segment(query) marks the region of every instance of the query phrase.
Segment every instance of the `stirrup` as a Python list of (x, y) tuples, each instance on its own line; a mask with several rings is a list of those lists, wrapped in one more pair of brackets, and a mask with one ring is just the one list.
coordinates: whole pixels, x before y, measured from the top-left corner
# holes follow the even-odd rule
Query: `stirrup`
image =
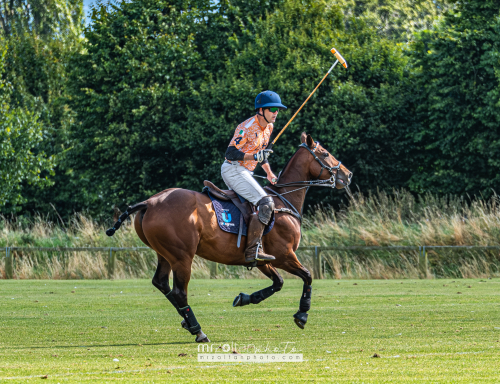
[[(257, 243), (256, 251), (254, 259), (255, 262), (259, 261), (268, 262), (275, 260), (275, 257), (271, 255), (267, 255), (265, 254), (261, 243), (259, 243), (261, 242)], [(260, 258), (259, 255), (259, 248), (261, 248), (264, 255), (266, 255), (266, 258)]]

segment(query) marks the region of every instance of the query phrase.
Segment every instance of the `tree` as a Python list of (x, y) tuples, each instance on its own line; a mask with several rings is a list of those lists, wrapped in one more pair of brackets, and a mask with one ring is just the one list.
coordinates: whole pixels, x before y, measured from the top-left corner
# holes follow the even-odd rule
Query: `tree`
[[(181, 187), (199, 190), (205, 177), (222, 185), (220, 164), (236, 125), (253, 114), (253, 98), (264, 89), (274, 89), (291, 109), (280, 115), (281, 127), (300, 105), (334, 61), (329, 51), (333, 45), (340, 49), (352, 66), (349, 72), (336, 70), (322, 86), (280, 141), (271, 162), (278, 170), (297, 148), (300, 131), (307, 130), (355, 171), (356, 183), (364, 188), (403, 186), (408, 177), (412, 146), (407, 134), (413, 127), (410, 102), (406, 96), (405, 68), (407, 61), (403, 53), (403, 47), (383, 38), (364, 20), (345, 16), (343, 8), (324, 1), (285, 0), (273, 2), (219, 1), (162, 2), (142, 0), (117, 6), (99, 7), (94, 11), (92, 28), (86, 32), (85, 53), (74, 60), (72, 78), (72, 107), (78, 114), (78, 121), (72, 128), (72, 139), (76, 146), (69, 152), (69, 164), (76, 176), (89, 181), (85, 189), (96, 198), (93, 208), (98, 211), (116, 204), (122, 206), (143, 199), (168, 187)], [(397, 166), (390, 160), (398, 156), (406, 156)], [(333, 196), (322, 194), (312, 198), (332, 200)]]
[(500, 188), (500, 136), (498, 128), (500, 120), (500, 51), (500, 2), (491, 0), (470, 0), (456, 3), (456, 11), (448, 13), (435, 31), (423, 31), (411, 46), (410, 56), (415, 70), (414, 74), (417, 97), (418, 111), (422, 129), (414, 133), (415, 142), (425, 150), (425, 155), (415, 159), (419, 165), (410, 181), (411, 188), (416, 192), (431, 191), (436, 193), (471, 194), (481, 193), (487, 196)]
[(0, 26), (4, 36), (7, 37), (16, 33), (21, 36), (28, 31), (44, 38), (57, 36), (61, 37), (64, 41), (69, 34), (74, 39), (78, 38), (81, 31), (82, 9), (82, 0), (8, 0), (0, 3)]
[(415, 32), (423, 30), (431, 30), (438, 19), (446, 11), (452, 8), (454, 0), (354, 0), (346, 9), (346, 15), (353, 15), (358, 18), (361, 17), (375, 27), (379, 34), (393, 40), (400, 41), (411, 41)]
[(12, 85), (3, 79), (4, 65), (4, 60), (7, 48), (4, 40), (0, 38), (0, 149), (0, 208), (8, 203), (14, 205), (24, 201), (20, 192), (22, 183), (25, 182), (33, 185), (42, 186), (49, 184), (48, 178), (40, 176), (43, 171), (53, 173), (53, 158), (46, 156), (44, 152), (38, 149), (45, 133), (38, 119), (39, 115), (21, 107), (12, 108), (10, 100), (13, 91)]
[[(232, 38), (235, 55), (228, 59), (225, 69), (211, 87), (217, 94), (204, 100), (223, 100), (228, 104), (239, 100), (236, 108), (218, 107), (233, 113), (246, 107), (249, 114), (251, 107), (249, 100), (262, 89), (269, 88), (279, 93), (290, 110), (279, 115), (279, 125), (283, 125), (300, 106), (333, 62), (330, 49), (333, 45), (340, 50), (350, 65), (349, 71), (337, 68), (325, 81), (278, 142), (270, 164), (280, 169), (296, 150), (298, 143), (297, 137), (304, 129), (325, 146), (354, 173), (354, 183), (365, 191), (378, 188), (388, 190), (405, 185), (411, 175), (413, 153), (417, 150), (410, 134), (417, 127), (413, 116), (412, 89), (408, 80), (407, 61), (403, 53), (404, 46), (382, 37), (364, 18), (345, 17), (345, 8), (331, 6), (326, 2), (287, 1), (275, 12), (253, 21), (253, 34), (241, 32)], [(307, 204), (338, 201), (338, 193), (311, 189)], [(217, 108), (212, 103), (199, 111)], [(227, 129), (228, 137), (234, 131)], [(202, 125), (201, 115), (197, 120)]]
[(23, 182), (19, 191), (23, 199), (11, 200), (2, 209), (3, 213), (22, 211), (27, 214), (35, 211), (42, 212), (53, 212), (52, 204), (72, 212), (72, 199), (83, 200), (81, 196), (77, 193), (78, 189), (69, 178), (70, 174), (65, 168), (64, 155), (71, 146), (67, 138), (67, 129), (73, 118), (73, 112), (68, 108), (66, 87), (67, 83), (69, 57), (77, 50), (82, 40), (82, 0), (39, 0), (37, 1), (21, 1), (3, 2), (0, 6), (0, 15), (3, 22), (0, 34), (4, 35), (7, 42), (7, 50), (4, 58), (5, 78), (12, 86), (9, 102), (11, 108), (20, 108), (31, 111), (37, 116), (37, 124), (43, 125), (43, 140), (36, 148), (41, 153), (45, 153), (53, 159), (54, 167), (51, 171), (42, 171), (41, 177), (51, 179), (51, 185), (45, 184)]
[(72, 76), (72, 107), (78, 114), (78, 121), (72, 128), (73, 149), (67, 153), (70, 167), (87, 193), (95, 198), (94, 210), (141, 199), (178, 180), (183, 171), (185, 160), (189, 161), (188, 147), (189, 115), (197, 99), (196, 92), (203, 77), (205, 64), (194, 40), (205, 31), (205, 17), (210, 17), (210, 1), (168, 1), (142, 0), (115, 6), (100, 6), (95, 8), (92, 16), (93, 24), (86, 32), (85, 52), (74, 60)]

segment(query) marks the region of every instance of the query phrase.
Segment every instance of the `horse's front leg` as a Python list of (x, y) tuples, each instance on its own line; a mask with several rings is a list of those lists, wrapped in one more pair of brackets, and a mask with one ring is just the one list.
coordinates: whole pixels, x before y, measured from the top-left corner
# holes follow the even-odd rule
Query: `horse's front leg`
[(255, 292), (250, 295), (244, 293), (240, 293), (233, 301), (233, 307), (249, 305), (250, 304), (257, 304), (266, 299), (272, 295), (276, 292), (280, 291), (283, 285), (283, 280), (276, 269), (270, 264), (265, 264), (265, 265), (257, 267), (262, 273), (268, 277), (273, 280), (273, 285), (271, 286)]
[(311, 306), (312, 282), (312, 278), (310, 273), (298, 260), (293, 251), (292, 250), (290, 256), (281, 264), (276, 266), (292, 274), (301, 278), (304, 282), (302, 295), (299, 304), (299, 309), (297, 313), (293, 315), (295, 322), (299, 328), (304, 329), (306, 323), (308, 318), (308, 312)]

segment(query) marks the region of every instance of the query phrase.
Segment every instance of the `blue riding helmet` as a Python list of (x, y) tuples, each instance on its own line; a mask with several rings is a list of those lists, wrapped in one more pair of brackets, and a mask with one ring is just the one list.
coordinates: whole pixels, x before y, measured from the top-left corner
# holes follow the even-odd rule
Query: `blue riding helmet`
[(272, 91), (267, 90), (258, 94), (255, 100), (255, 110), (258, 110), (259, 108), (263, 108), (278, 107), (282, 109), (287, 109), (287, 107), (282, 104), (280, 98), (278, 94)]

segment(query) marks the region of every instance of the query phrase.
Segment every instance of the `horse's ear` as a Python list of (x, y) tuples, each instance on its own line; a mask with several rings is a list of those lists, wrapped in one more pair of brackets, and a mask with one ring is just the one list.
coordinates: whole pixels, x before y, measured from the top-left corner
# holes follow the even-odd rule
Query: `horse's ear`
[(301, 134), (301, 143), (305, 143), (308, 135), (304, 132)]
[(314, 140), (313, 140), (311, 135), (307, 135), (306, 142), (309, 148), (312, 149), (315, 147), (315, 143)]

